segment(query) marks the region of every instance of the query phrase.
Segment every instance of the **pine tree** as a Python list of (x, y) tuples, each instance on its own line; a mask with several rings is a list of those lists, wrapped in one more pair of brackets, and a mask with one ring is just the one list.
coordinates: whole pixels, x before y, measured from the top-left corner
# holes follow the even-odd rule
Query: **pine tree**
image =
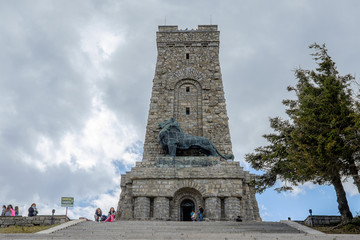
[(254, 153), (246, 155), (246, 160), (251, 163), (253, 168), (264, 171), (264, 175), (256, 177), (255, 183), (258, 192), (262, 192), (267, 188), (274, 186), (278, 179), (286, 184), (275, 190), (282, 191), (291, 190), (291, 187), (287, 186), (286, 182), (296, 185), (309, 181), (318, 184), (332, 184), (336, 192), (339, 211), (344, 222), (350, 221), (353, 217), (349, 208), (342, 182), (343, 177), (352, 177), (360, 193), (359, 160), (360, 146), (359, 115), (360, 117), (358, 104), (354, 99), (350, 84), (354, 79), (351, 75), (341, 76), (337, 72), (335, 64), (327, 52), (325, 45), (321, 46), (315, 43), (309, 47), (315, 49), (314, 58), (318, 66), (315, 71), (299, 69), (294, 72), (298, 82), (295, 87), (288, 87), (288, 91), (294, 91), (297, 96), (296, 100), (283, 99), (283, 104), (287, 107), (286, 112), (289, 117), (288, 121), (278, 117), (270, 119), (270, 124), (275, 133), (263, 135), (271, 144), (267, 146), (256, 148)]

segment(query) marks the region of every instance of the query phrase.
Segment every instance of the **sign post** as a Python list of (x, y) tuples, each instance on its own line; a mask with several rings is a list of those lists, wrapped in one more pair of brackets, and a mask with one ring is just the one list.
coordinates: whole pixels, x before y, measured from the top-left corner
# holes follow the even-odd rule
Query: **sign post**
[(67, 213), (68, 207), (73, 207), (74, 203), (74, 197), (62, 197), (61, 200), (61, 207), (66, 207), (66, 216), (67, 218)]

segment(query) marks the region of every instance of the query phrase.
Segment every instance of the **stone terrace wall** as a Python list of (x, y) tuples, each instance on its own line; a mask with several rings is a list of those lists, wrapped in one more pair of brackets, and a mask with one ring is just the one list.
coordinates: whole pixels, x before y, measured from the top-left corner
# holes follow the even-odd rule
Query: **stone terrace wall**
[[(52, 216), (50, 215), (40, 215), (38, 216), (33, 217), (13, 216), (1, 216), (0, 219), (0, 227), (7, 227), (15, 225), (18, 226), (24, 226), (28, 227), (42, 225), (50, 225)], [(70, 220), (69, 218), (64, 215), (55, 215), (54, 218), (54, 224), (59, 224), (64, 223)]]
[[(341, 216), (337, 216), (321, 215), (314, 215), (312, 216), (308, 216), (304, 221), (305, 224), (309, 226), (313, 225), (314, 226), (326, 226), (337, 225), (341, 223)], [(312, 225), (311, 223), (312, 220)]]

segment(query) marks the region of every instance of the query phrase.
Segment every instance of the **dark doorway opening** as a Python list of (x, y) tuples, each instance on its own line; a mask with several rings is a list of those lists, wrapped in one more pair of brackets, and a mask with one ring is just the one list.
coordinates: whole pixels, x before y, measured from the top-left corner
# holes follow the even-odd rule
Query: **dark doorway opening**
[(195, 210), (195, 205), (193, 201), (188, 199), (186, 199), (182, 201), (180, 207), (180, 220), (183, 221), (191, 221), (191, 217), (190, 214), (192, 210)]

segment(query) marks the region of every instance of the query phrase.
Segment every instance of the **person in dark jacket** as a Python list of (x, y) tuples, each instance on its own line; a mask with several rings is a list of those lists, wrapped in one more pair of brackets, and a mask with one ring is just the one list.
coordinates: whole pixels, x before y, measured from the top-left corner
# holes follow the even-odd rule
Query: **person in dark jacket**
[(199, 217), (199, 220), (202, 221), (203, 219), (203, 214), (204, 210), (199, 204), (199, 215), (198, 213)]
[(38, 213), (36, 206), (36, 205), (34, 202), (28, 210), (28, 216), (31, 217), (36, 216)]
[(6, 205), (3, 205), (2, 210), (1, 216), (5, 216), (5, 212), (7, 207)]
[(104, 221), (106, 218), (106, 216), (101, 214), (103, 213), (102, 212), (100, 208), (97, 208), (95, 212), (94, 217), (96, 222)]

